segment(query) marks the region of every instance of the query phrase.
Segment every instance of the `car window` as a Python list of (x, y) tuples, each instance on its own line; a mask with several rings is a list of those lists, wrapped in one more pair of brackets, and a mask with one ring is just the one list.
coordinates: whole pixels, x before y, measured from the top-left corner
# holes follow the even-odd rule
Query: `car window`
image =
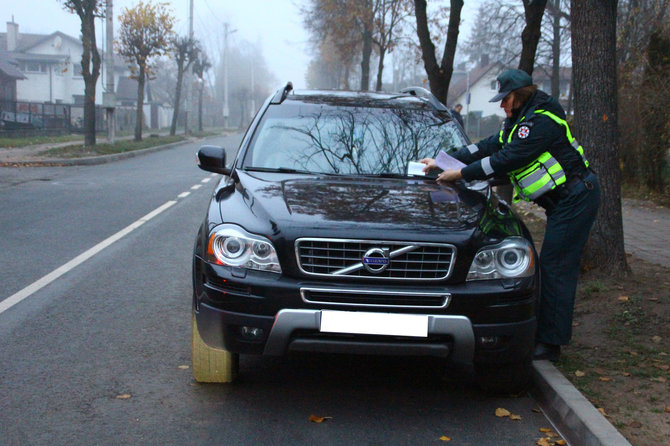
[(468, 144), (467, 139), (454, 123), (430, 111), (401, 107), (380, 107), (330, 106), (318, 104), (283, 104), (270, 107), (260, 123), (245, 157), (243, 167), (274, 168), (289, 168), (319, 173), (340, 174), (405, 174), (409, 161), (417, 161), (426, 157), (434, 157), (441, 150), (450, 153)]

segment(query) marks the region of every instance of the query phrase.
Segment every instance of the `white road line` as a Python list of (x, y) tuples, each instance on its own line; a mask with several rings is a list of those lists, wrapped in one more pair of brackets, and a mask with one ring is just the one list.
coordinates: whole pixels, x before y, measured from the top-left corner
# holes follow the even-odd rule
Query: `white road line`
[(201, 180), (202, 183), (208, 183), (212, 178), (210, 177), (208, 177)]
[(6, 299), (0, 303), (0, 314), (22, 301), (45, 286), (54, 281), (66, 273), (128, 234), (172, 206), (178, 202), (174, 201), (168, 201), (148, 214), (134, 222), (125, 228), (94, 246), (88, 250), (46, 275)]
[(197, 184), (191, 187), (192, 190), (196, 190), (202, 187), (202, 184)]
[(185, 192), (180, 193), (177, 197), (180, 198), (184, 198), (188, 196), (189, 194), (190, 196), (190, 192), (187, 191)]

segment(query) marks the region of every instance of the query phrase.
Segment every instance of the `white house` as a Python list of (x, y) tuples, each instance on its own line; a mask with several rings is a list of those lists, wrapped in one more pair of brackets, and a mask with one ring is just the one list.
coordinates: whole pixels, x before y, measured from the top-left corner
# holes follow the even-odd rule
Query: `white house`
[(451, 108), (456, 104), (460, 103), (463, 107), (462, 114), (467, 115), (470, 113), (483, 117), (494, 115), (504, 118), (506, 113), (500, 108), (500, 102), (492, 103), (488, 101), (497, 94), (497, 82), (496, 78), (505, 68), (501, 62), (495, 62), (493, 63), (487, 63), (467, 72), (456, 70), (449, 89), (448, 98), (448, 103)]
[[(20, 33), (18, 23), (7, 21), (7, 33), (0, 33), (0, 80), (4, 97), (15, 101), (37, 103), (83, 105), (85, 84), (81, 71), (81, 59), (83, 48), (81, 40), (58, 31), (47, 35), (43, 34)], [(120, 112), (136, 105), (137, 82), (129, 80), (130, 71), (121, 59), (116, 59), (114, 74), (115, 91), (129, 83), (135, 86), (135, 95), (117, 96), (117, 106)], [(163, 127), (170, 123), (172, 108), (163, 104), (153, 104), (151, 100), (149, 81), (145, 90), (145, 123), (151, 127)], [(107, 72), (105, 68), (106, 59), (101, 51), (103, 60), (100, 76), (97, 81), (95, 103), (102, 106)], [(71, 118), (83, 117), (83, 109), (73, 108)]]

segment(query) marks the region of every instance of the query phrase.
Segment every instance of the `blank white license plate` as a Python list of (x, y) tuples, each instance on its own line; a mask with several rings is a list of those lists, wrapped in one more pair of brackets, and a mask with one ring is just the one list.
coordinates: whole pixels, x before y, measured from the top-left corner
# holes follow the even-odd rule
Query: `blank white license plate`
[(428, 315), (412, 315), (406, 314), (384, 313), (352, 312), (324, 310), (321, 313), (321, 321), (320, 332), (359, 334), (384, 335), (398, 336), (427, 337), (428, 333)]

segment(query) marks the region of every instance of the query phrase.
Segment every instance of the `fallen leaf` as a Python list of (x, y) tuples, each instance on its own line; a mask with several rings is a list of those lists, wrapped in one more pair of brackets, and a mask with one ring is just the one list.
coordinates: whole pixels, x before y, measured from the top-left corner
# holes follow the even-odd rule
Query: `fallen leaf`
[(625, 302), (629, 301), (629, 297), (624, 295), (618, 297), (618, 301), (623, 302)]
[(498, 417), (506, 417), (511, 415), (511, 413), (507, 410), (503, 408), (497, 408), (495, 412), (495, 415)]
[(451, 438), (446, 436), (442, 436), (438, 439), (445, 442), (447, 442), (451, 441)]
[(670, 369), (670, 365), (664, 364), (653, 364), (653, 366), (659, 369), (666, 371)]
[(638, 421), (634, 421), (630, 423), (629, 426), (633, 428), (641, 428), (643, 424)]
[(550, 440), (547, 438), (541, 438), (535, 443), (539, 446), (551, 446)]
[(636, 351), (632, 351), (632, 350), (628, 352), (630, 355), (634, 356), (638, 356), (638, 353)]
[(537, 413), (541, 413), (541, 410), (538, 408), (534, 408), (533, 407), (532, 412)]
[(585, 376), (585, 372), (578, 370), (576, 371), (575, 372), (575, 376), (579, 377), (583, 377)]
[(666, 413), (670, 413), (670, 405), (666, 405), (665, 408), (664, 412)]
[(604, 408), (599, 408), (597, 409), (603, 416), (608, 417), (608, 416), (605, 411)]
[(314, 415), (310, 415), (309, 420), (310, 421), (316, 423), (321, 423), (327, 420), (332, 419), (332, 417), (321, 417)]
[(544, 433), (548, 433), (552, 431), (550, 428), (540, 428), (539, 431)]
[(655, 343), (660, 343), (660, 342), (662, 339), (663, 338), (657, 335), (656, 335), (652, 337), (652, 341)]
[(565, 440), (561, 439), (556, 441), (556, 445), (563, 446), (565, 446), (567, 444)]
[(653, 298), (648, 298), (648, 300), (654, 302), (658, 302), (659, 300), (658, 298), (652, 297)]
[(572, 325), (574, 327), (576, 327), (580, 325), (580, 323), (578, 322), (573, 322)]
[(661, 376), (654, 378), (652, 378), (652, 381), (663, 383), (667, 382), (667, 379)]
[(510, 420), (520, 420), (523, 418), (519, 415), (515, 414), (510, 414)]
[(611, 377), (603, 376), (598, 378), (601, 379), (599, 380), (603, 382), (607, 382), (611, 381), (612, 378)]
[(628, 377), (631, 376), (631, 373), (627, 372), (622, 372), (622, 374), (621, 372), (622, 376)]
[(129, 394), (120, 394), (115, 397), (117, 399), (119, 399), (123, 400), (131, 398), (131, 395)]
[(602, 119), (604, 123), (605, 122), (609, 119), (608, 118), (607, 114), (603, 114), (603, 115)]
[(600, 368), (593, 368), (592, 370), (596, 373), (600, 375), (604, 375), (606, 374), (605, 370), (604, 370)]
[(187, 365), (181, 365), (179, 366), (178, 367), (178, 368), (184, 370), (189, 369), (189, 366)]

